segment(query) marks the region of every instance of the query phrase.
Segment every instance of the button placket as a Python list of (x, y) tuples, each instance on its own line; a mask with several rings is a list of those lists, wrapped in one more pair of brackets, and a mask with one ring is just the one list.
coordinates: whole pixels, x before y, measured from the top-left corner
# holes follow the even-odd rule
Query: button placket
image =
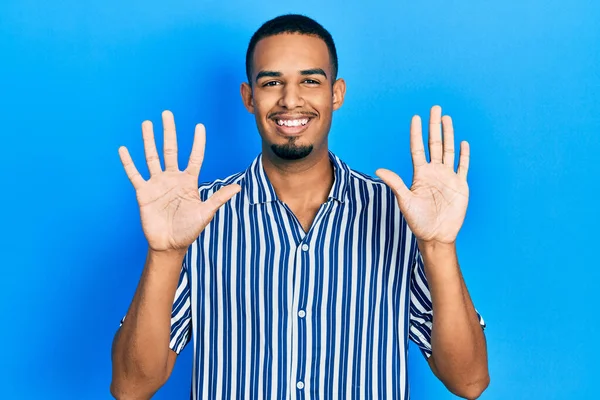
[[(297, 347), (297, 354), (306, 355), (306, 334), (306, 322), (304, 318), (306, 317), (306, 299), (308, 295), (306, 281), (308, 277), (310, 267), (309, 264), (309, 251), (311, 247), (308, 243), (312, 235), (310, 234), (303, 238), (302, 243), (298, 248), (297, 259), (297, 263), (296, 267), (299, 272), (298, 276), (298, 286), (299, 292), (297, 298), (297, 302), (295, 305), (298, 339), (296, 343)], [(306, 387), (304, 382), (307, 366), (303, 356), (297, 359), (296, 372), (296, 388), (300, 391), (298, 395), (303, 397), (302, 390)]]
[(310, 240), (308, 235), (303, 238), (296, 248), (294, 267), (295, 275), (292, 282), (293, 290), (293, 296), (290, 310), (296, 318), (291, 318), (292, 336), (292, 352), (290, 360), (290, 377), (292, 389), (295, 381), (296, 389), (303, 389), (305, 385), (303, 381), (304, 367), (300, 355), (305, 353), (306, 339), (305, 325), (303, 319), (306, 314), (305, 310), (303, 309), (305, 301), (306, 293), (302, 292), (306, 272), (305, 268), (308, 258), (307, 251), (311, 248), (308, 244), (302, 242)]

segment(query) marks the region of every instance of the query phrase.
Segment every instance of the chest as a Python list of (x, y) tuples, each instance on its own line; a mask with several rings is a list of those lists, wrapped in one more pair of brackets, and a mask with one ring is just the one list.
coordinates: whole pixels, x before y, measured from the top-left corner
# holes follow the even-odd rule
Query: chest
[[(301, 220), (284, 205), (273, 203), (236, 212), (218, 214), (192, 248), (190, 268), (192, 322), (198, 368), (203, 371), (218, 369), (221, 361), (226, 359), (221, 376), (224, 387), (235, 377), (235, 385), (241, 392), (257, 387), (257, 398), (288, 398), (299, 389), (305, 391), (315, 398), (365, 398), (377, 391), (378, 379), (371, 379), (374, 373), (388, 374), (392, 390), (399, 393), (403, 390), (400, 378), (406, 352), (412, 243), (396, 214), (378, 214), (374, 209), (351, 207), (331, 201), (318, 210), (308, 231), (303, 231)], [(230, 366), (232, 373), (225, 373)], [(270, 396), (261, 395), (263, 390)]]
[(348, 207), (331, 200), (317, 209), (295, 214), (286, 204), (274, 202), (228, 214), (218, 214), (196, 243), (193, 278), (197, 283), (198, 292), (203, 294), (204, 298), (221, 299), (221, 305), (251, 311), (278, 312), (281, 316), (292, 315), (302, 310), (320, 318), (334, 318), (342, 302), (349, 309), (361, 309), (360, 302), (367, 302), (370, 306), (401, 298), (403, 286), (411, 265), (410, 244), (397, 216), (380, 214), (367, 208)]
[(309, 232), (315, 218), (319, 211), (320, 206), (315, 206), (306, 208), (289, 206), (290, 210), (298, 221), (302, 229), (305, 233)]

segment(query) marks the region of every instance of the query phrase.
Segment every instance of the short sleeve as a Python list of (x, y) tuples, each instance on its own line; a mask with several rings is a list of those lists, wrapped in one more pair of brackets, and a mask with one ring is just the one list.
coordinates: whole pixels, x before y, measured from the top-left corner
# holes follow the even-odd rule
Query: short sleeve
[[(183, 350), (191, 338), (191, 300), (187, 264), (188, 254), (184, 258), (172, 307), (171, 318), (170, 341), (169, 347), (178, 354)], [(121, 321), (122, 326), (126, 316)]]
[[(419, 348), (426, 358), (431, 357), (431, 336), (433, 321), (433, 310), (430, 292), (424, 269), (424, 264), (421, 255), (417, 248), (415, 259), (412, 270), (410, 289), (410, 318), (409, 337)], [(476, 311), (482, 329), (485, 329), (485, 323), (481, 315)]]
[(191, 294), (188, 276), (189, 276), (186, 263), (188, 256), (186, 255), (180, 274), (178, 286), (174, 298), (171, 316), (171, 335), (170, 348), (178, 354), (179, 354), (191, 339), (191, 330), (192, 326), (191, 321)]

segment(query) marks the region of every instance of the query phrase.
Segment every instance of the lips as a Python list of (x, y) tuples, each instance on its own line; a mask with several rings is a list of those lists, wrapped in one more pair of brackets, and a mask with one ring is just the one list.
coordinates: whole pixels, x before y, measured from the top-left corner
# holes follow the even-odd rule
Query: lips
[(271, 118), (271, 120), (274, 124), (277, 132), (282, 135), (287, 137), (292, 136), (297, 136), (304, 132), (309, 126), (313, 118), (312, 116), (302, 115), (279, 115)]

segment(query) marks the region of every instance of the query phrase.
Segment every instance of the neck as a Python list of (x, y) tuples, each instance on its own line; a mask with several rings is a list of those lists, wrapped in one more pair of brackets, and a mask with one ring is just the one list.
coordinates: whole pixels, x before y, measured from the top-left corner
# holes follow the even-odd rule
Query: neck
[(307, 207), (318, 205), (326, 202), (334, 180), (333, 169), (326, 145), (321, 149), (313, 149), (310, 155), (300, 160), (284, 160), (263, 149), (263, 155), (262, 159), (263, 167), (279, 199), (290, 206)]

